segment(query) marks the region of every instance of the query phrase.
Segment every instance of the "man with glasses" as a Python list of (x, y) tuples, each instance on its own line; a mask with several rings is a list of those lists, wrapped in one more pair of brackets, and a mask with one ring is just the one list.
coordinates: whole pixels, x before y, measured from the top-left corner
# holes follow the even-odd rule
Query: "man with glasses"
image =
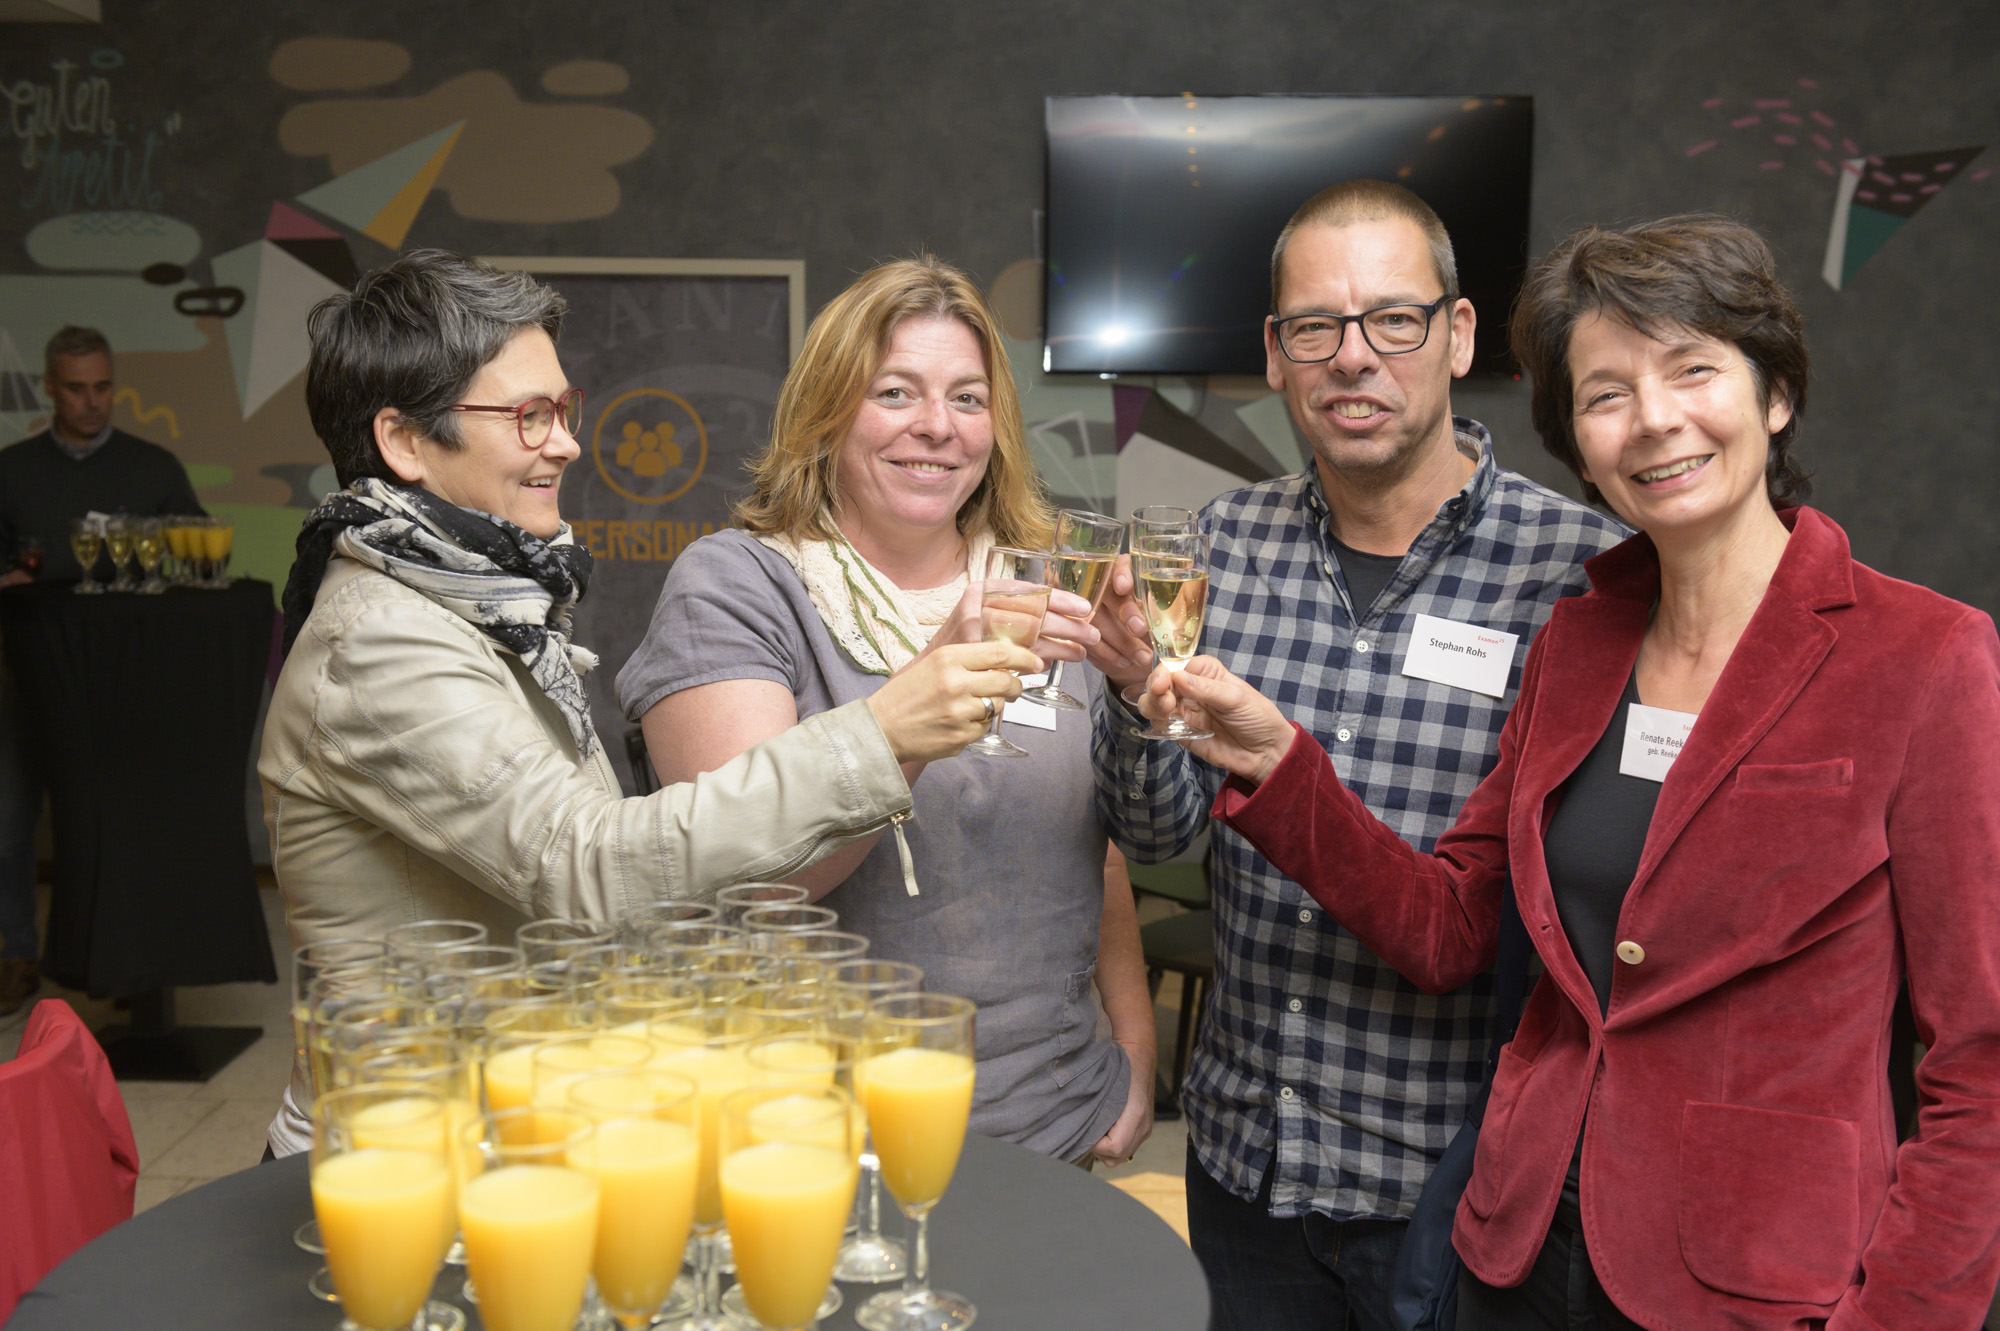
[[(1218, 496), (1200, 514), (1212, 544), (1207, 650), (1273, 700), (1326, 747), (1345, 783), (1411, 844), (1427, 852), (1491, 765), (1527, 647), (1557, 598), (1586, 589), (1581, 562), (1623, 539), (1620, 524), (1498, 466), (1486, 427), (1451, 413), (1450, 383), (1472, 364), (1475, 310), (1458, 292), (1452, 244), (1432, 209), (1401, 186), (1359, 179), (1308, 199), (1279, 235), (1272, 259), (1272, 313), (1265, 326), (1268, 384), (1283, 394), (1314, 459), (1303, 472)], [(1417, 1196), (1482, 1080), (1492, 999), (1490, 976), (1448, 996), (1427, 996), (1379, 960), (1235, 833), (1217, 829), (1211, 855), (1216, 983), (1181, 1099), (1188, 1118), (1188, 1219), (1220, 1328), (1387, 1328), (1392, 1264)], [(1150, 744), (1127, 733), (1139, 714), (1120, 699), (1097, 711), (1094, 751), (1099, 808), (1119, 848), (1142, 863), (1180, 854), (1203, 830), (1223, 774), (1171, 744)], [(1093, 655), (1114, 695), (1142, 684), (1152, 660), (1122, 567), (1096, 623), (1105, 638)]]

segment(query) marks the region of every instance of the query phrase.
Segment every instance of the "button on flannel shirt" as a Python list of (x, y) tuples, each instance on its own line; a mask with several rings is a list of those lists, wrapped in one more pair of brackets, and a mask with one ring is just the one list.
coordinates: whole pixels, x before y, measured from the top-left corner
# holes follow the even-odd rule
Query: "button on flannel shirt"
[[(1515, 697), (1528, 645), (1559, 598), (1586, 590), (1582, 562), (1626, 537), (1618, 522), (1496, 466), (1485, 426), (1455, 417), (1458, 446), (1479, 459), (1474, 475), (1420, 535), (1374, 604), (1355, 612), (1326, 533), (1328, 509), (1314, 468), (1216, 497), (1200, 514), (1212, 542), (1210, 598), (1201, 647), (1261, 691), (1326, 748), (1342, 780), (1401, 837), (1427, 853), (1494, 762), (1498, 735)], [(1216, 827), (1211, 862), (1217, 973), (1182, 1097), (1194, 1150), (1211, 1175), (1239, 1197), (1253, 1201), (1275, 1156), (1272, 1215), (1407, 1218), (1434, 1162), (1459, 1126), (1482, 1078), (1492, 1003), (1491, 973), (1449, 996), (1428, 997), (1377, 958), (1233, 831)], [(1118, 702), (1095, 710), (1096, 799), (1113, 841), (1139, 863), (1178, 855), (1202, 832), (1224, 774), (1171, 743), (1144, 742), (1125, 733), (1136, 714)], [(1518, 634), (1506, 697), (1499, 699), (1401, 674), (1418, 613)]]

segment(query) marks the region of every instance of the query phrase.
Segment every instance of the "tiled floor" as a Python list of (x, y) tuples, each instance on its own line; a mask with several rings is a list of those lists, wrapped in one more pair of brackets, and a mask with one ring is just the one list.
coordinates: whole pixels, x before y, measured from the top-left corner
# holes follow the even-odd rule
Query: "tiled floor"
[[(282, 903), (274, 888), (261, 892), (280, 972), (278, 985), (238, 984), (176, 990), (177, 1018), (182, 1025), (261, 1025), (266, 1034), (206, 1084), (122, 1080), (120, 1084), (140, 1151), (142, 1169), (135, 1204), (141, 1210), (206, 1181), (258, 1163), (264, 1148), (264, 1136), (289, 1073), (291, 1057), (288, 958)], [(109, 1002), (47, 984), (14, 1015), (0, 1019), (0, 1059), (12, 1058), (35, 1002), (51, 997), (68, 1001), (93, 1029), (126, 1019)]]

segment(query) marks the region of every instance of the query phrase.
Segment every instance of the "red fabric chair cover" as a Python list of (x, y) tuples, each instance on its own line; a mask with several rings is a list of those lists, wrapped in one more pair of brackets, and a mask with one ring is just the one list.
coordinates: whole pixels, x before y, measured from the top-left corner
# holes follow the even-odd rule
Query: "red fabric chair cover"
[(74, 1251), (104, 1231), (132, 1216), (140, 1160), (127, 1112), (104, 1053), (76, 1013), (63, 1001), (48, 998), (37, 1004), (26, 1027), (17, 1057), (0, 1067), (0, 1322), (6, 1321), (22, 1294)]

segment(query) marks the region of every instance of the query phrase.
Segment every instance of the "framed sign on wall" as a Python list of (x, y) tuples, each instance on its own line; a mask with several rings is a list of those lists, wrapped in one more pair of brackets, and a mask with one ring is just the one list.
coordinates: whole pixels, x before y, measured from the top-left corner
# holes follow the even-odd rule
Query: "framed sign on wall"
[(634, 788), (622, 739), (629, 727), (616, 702), (615, 676), (642, 637), (671, 562), (691, 542), (728, 525), (731, 508), (747, 487), (746, 463), (765, 443), (779, 388), (805, 333), (805, 266), (802, 260), (703, 260), (487, 256), (496, 267), (529, 272), (561, 292), (570, 306), (557, 351), (570, 382), (585, 391), (581, 454), (563, 476), (562, 514), (595, 557), (593, 581), (576, 617), (576, 641), (599, 654), (603, 665), (586, 682), (595, 724), (629, 790)]

